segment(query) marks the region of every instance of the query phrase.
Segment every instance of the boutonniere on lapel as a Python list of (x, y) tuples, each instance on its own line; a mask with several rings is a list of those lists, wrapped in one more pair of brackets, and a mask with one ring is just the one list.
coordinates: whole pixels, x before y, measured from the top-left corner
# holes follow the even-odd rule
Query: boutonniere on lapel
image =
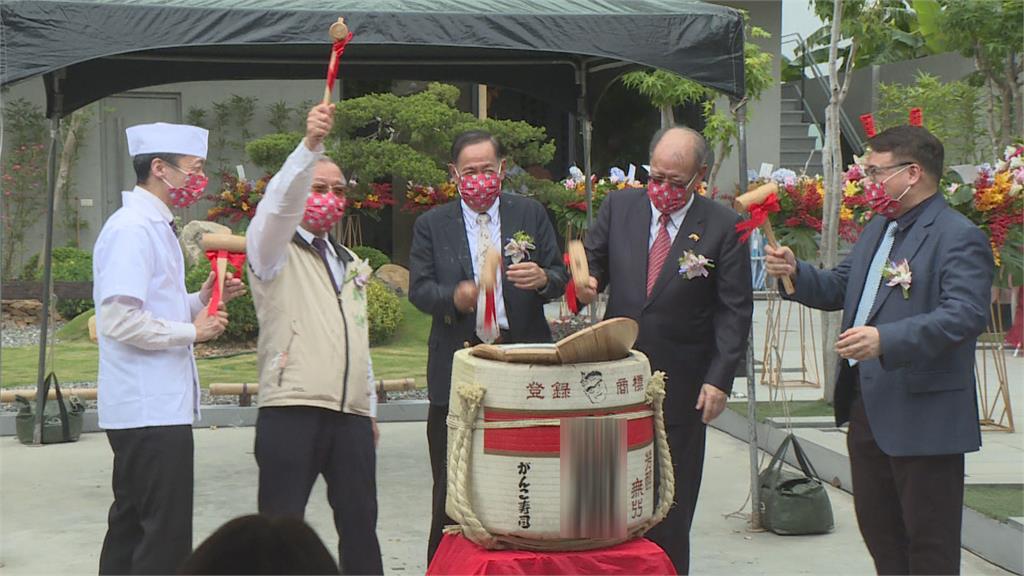
[(684, 275), (687, 280), (700, 277), (709, 277), (709, 269), (713, 269), (715, 266), (712, 260), (695, 253), (691, 250), (687, 250), (679, 259), (679, 274)]
[(504, 255), (510, 258), (513, 264), (517, 264), (524, 260), (529, 260), (530, 256), (529, 251), (536, 248), (533, 238), (527, 233), (523, 231), (517, 231), (504, 247)]
[(350, 264), (346, 273), (345, 284), (352, 281), (357, 291), (362, 292), (368, 283), (372, 274), (372, 269), (366, 260), (356, 258)]
[(904, 259), (898, 263), (891, 261), (884, 267), (882, 273), (883, 279), (887, 280), (887, 286), (891, 287), (900, 286), (904, 300), (909, 299), (912, 280), (912, 273), (907, 259)]

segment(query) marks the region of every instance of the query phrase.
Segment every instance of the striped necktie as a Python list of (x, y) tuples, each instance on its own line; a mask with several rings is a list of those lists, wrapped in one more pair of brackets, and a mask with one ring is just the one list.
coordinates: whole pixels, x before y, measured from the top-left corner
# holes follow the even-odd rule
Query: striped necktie
[(649, 251), (646, 293), (649, 298), (671, 247), (671, 241), (667, 226), (670, 215), (663, 212), (659, 218), (660, 227), (657, 235)]

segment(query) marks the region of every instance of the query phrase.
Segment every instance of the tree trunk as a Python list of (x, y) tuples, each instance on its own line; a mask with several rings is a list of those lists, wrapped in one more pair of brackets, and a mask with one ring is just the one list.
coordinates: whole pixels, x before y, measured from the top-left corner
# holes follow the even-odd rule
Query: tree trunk
[(663, 105), (660, 107), (661, 121), (661, 128), (669, 128), (675, 125), (674, 113), (671, 105)]
[(996, 95), (995, 84), (989, 77), (986, 81), (988, 106), (987, 123), (989, 138), (989, 152), (988, 156), (991, 158), (998, 158), (1001, 153), (999, 142), (998, 130), (996, 124)]
[[(57, 200), (58, 204), (63, 203), (63, 206), (58, 205), (57, 209), (66, 216), (62, 219), (66, 227), (74, 223), (67, 215), (67, 211), (74, 208), (70, 198), (69, 173), (73, 167), (78, 148), (80, 131), (84, 121), (88, 114), (86, 108), (81, 108), (72, 113), (69, 119), (69, 125), (63, 142), (56, 182)], [(77, 227), (71, 227), (74, 229), (64, 229), (65, 234), (69, 235), (74, 234), (75, 238), (74, 246), (78, 246)], [(77, 220), (77, 212), (74, 219)]]
[[(842, 168), (840, 109), (846, 91), (840, 85), (837, 61), (838, 45), (841, 35), (842, 0), (835, 0), (829, 54), (829, 74), (830, 96), (826, 111), (825, 134), (825, 146), (823, 150), (823, 164), (825, 191), (823, 202), (823, 215), (820, 252), (822, 266), (827, 270), (836, 266), (838, 258), (838, 225), (839, 207), (842, 196), (841, 188)], [(832, 402), (834, 395), (835, 370), (838, 360), (833, 347), (838, 337), (840, 319), (837, 313), (822, 312), (822, 355), (824, 371), (824, 395), (827, 402)], [(848, 55), (846, 80), (850, 78), (851, 65), (854, 55), (855, 44)]]
[[(728, 142), (720, 142), (717, 149), (710, 177), (707, 182), (708, 184), (708, 193), (711, 194), (714, 189), (716, 179), (725, 157), (725, 149)], [(739, 192), (745, 191), (745, 182), (740, 182), (739, 185), (741, 191)]]
[(1011, 82), (1007, 81), (1001, 88), (1001, 109), (1000, 138), (999, 153), (996, 157), (1001, 157), (1001, 152), (1004, 147), (1010, 145), (1015, 135), (1014, 128), (1013, 115), (1014, 95), (1010, 86)]

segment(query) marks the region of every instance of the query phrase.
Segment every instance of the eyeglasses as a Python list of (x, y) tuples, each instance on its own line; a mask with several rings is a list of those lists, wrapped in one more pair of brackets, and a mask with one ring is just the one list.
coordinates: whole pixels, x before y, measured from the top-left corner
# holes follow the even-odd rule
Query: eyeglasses
[(651, 175), (648, 180), (659, 185), (668, 184), (679, 187), (689, 188), (696, 178), (699, 173), (695, 173), (691, 178), (684, 183), (681, 181), (672, 180), (660, 175)]
[(343, 196), (346, 192), (347, 188), (343, 185), (338, 185), (328, 186), (327, 184), (319, 183), (315, 183), (310, 187), (314, 193), (323, 194), (330, 192), (337, 196)]
[(887, 166), (870, 166), (864, 170), (866, 176), (871, 179), (874, 180), (880, 175), (892, 169), (908, 166), (915, 163), (911, 162), (903, 162)]

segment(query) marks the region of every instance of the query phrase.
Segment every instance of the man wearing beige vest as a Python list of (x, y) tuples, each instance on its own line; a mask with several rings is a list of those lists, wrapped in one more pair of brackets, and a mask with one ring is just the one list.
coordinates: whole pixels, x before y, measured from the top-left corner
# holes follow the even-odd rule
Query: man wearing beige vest
[(375, 530), (377, 514), (375, 462), (376, 426), (376, 399), (368, 341), (368, 325), (365, 287), (371, 269), (326, 233), (344, 212), (345, 181), (339, 167), (323, 156), (323, 140), (332, 127), (334, 105), (317, 105), (308, 114), (306, 135), (268, 185), (247, 232), (250, 285), (259, 323), (258, 362), (260, 375), (259, 410), (256, 429), (255, 455), (259, 469), (258, 505), (261, 515), (302, 517), (315, 479), (323, 474), (338, 533), (341, 572), (345, 574), (382, 574), (381, 552)]

